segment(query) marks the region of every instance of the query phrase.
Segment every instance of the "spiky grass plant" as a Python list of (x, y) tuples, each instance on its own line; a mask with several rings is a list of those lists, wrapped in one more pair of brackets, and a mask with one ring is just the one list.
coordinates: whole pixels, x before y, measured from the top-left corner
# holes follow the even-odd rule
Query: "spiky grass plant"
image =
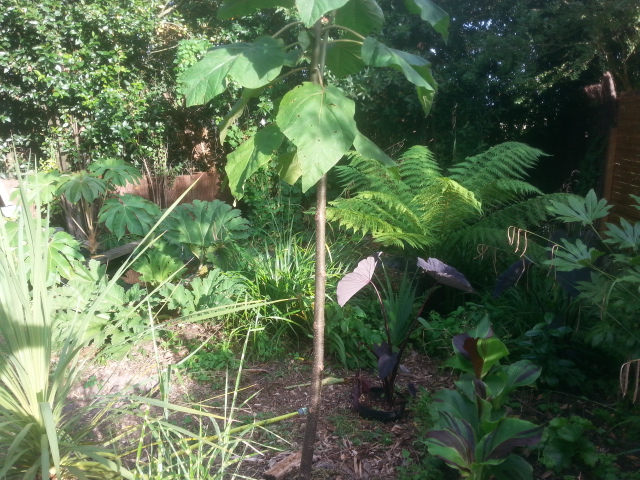
[[(0, 218), (0, 478), (29, 480), (51, 478), (104, 479), (108, 478), (147, 479), (151, 474), (125, 468), (121, 462), (122, 453), (115, 450), (116, 438), (97, 443), (91, 433), (105, 423), (113, 422), (119, 413), (131, 414), (140, 405), (159, 407), (164, 411), (182, 411), (200, 418), (225, 418), (151, 398), (136, 397), (125, 411), (115, 405), (122, 402), (124, 397), (104, 397), (86, 407), (75, 409), (69, 400), (69, 394), (82, 368), (79, 353), (85, 345), (85, 329), (96, 312), (96, 306), (105, 300), (118, 279), (137, 257), (126, 262), (107, 285), (102, 287), (94, 300), (76, 311), (75, 317), (67, 319), (62, 337), (54, 324), (56, 306), (55, 287), (60, 281), (59, 263), (51, 260), (61, 252), (51, 240), (48, 218), (31, 214), (40, 211), (40, 205), (32, 208), (25, 184), (20, 184), (21, 207), (16, 222)], [(266, 302), (246, 302), (198, 312), (180, 321), (200, 321), (262, 305)], [(211, 439), (199, 446), (201, 438), (167, 422), (153, 418), (154, 424), (162, 424), (165, 431), (182, 438), (190, 438), (189, 444), (201, 449), (213, 443)], [(66, 275), (87, 273), (87, 269), (71, 255), (68, 259)], [(157, 463), (157, 453), (146, 444), (144, 454), (148, 464)], [(233, 455), (235, 445), (225, 440), (216, 442), (217, 448)], [(150, 243), (155, 226), (145, 238), (139, 256)], [(175, 456), (171, 460), (180, 463)], [(189, 478), (176, 476), (168, 478)]]
[(79, 331), (82, 327), (81, 314), (77, 317), (66, 338), (60, 339), (60, 346), (54, 345), (53, 311), (50, 288), (56, 277), (52, 275), (48, 241), (50, 237), (48, 221), (32, 214), (25, 187), (20, 185), (21, 209), (15, 224), (0, 218), (0, 465), (0, 478), (42, 479), (72, 475), (82, 478), (107, 478), (111, 475), (127, 476), (127, 471), (120, 466), (114, 453), (102, 447), (76, 443), (69, 425), (75, 423), (77, 417), (65, 412), (66, 400), (79, 371), (78, 355), (81, 348)]

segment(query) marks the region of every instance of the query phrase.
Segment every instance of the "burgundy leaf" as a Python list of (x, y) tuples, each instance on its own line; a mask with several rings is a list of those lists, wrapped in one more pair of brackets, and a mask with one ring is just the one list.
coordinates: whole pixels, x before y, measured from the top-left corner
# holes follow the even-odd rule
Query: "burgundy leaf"
[(482, 371), (484, 364), (484, 359), (480, 354), (477, 347), (478, 341), (480, 339), (469, 337), (464, 342), (464, 349), (469, 355), (474, 368), (474, 372), (477, 378), (482, 378)]
[(417, 266), (423, 269), (430, 276), (440, 283), (449, 286), (471, 293), (475, 293), (475, 291), (468, 281), (465, 276), (454, 268), (447, 265), (435, 258), (430, 258), (426, 261), (418, 257)]
[(374, 352), (378, 360), (378, 369), (379, 377), (382, 379), (386, 378), (394, 369), (398, 361), (398, 352), (392, 352), (392, 350), (385, 341), (380, 345), (374, 345)]
[(455, 350), (466, 358), (471, 360), (471, 357), (464, 347), (465, 341), (469, 338), (471, 338), (468, 333), (461, 333), (463, 334), (458, 334), (454, 336), (452, 340), (453, 344)]
[(346, 275), (338, 282), (337, 289), (337, 296), (338, 304), (342, 306), (365, 286), (370, 282), (380, 258), (381, 252), (380, 252), (360, 261), (355, 269), (350, 273)]

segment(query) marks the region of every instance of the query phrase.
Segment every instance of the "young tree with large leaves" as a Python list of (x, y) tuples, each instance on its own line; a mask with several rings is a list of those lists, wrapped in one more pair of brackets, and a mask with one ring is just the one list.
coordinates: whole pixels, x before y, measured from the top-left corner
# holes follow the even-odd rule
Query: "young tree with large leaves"
[[(316, 274), (314, 328), (314, 359), (310, 405), (301, 463), (301, 476), (309, 479), (321, 399), (321, 376), (323, 368), (324, 342), (326, 174), (352, 147), (361, 155), (373, 158), (392, 168), (396, 164), (371, 141), (359, 132), (354, 117), (356, 104), (335, 86), (327, 83), (327, 79), (356, 73), (367, 67), (390, 67), (402, 72), (409, 81), (414, 84), (424, 112), (428, 114), (436, 87), (428, 62), (421, 57), (391, 48), (376, 39), (384, 20), (382, 11), (375, 0), (226, 0), (218, 8), (218, 18), (226, 19), (262, 13), (269, 8), (286, 9), (293, 21), (271, 36), (261, 36), (251, 43), (239, 43), (214, 47), (181, 77), (182, 90), (189, 106), (204, 104), (224, 92), (231, 81), (243, 88), (241, 96), (219, 127), (223, 140), (228, 128), (261, 91), (281, 82), (300, 81), (280, 99), (274, 119), (229, 155), (226, 170), (231, 190), (236, 198), (243, 197), (245, 181), (262, 166), (271, 161), (277, 162), (279, 175), (291, 185), (300, 178), (304, 192), (316, 185)], [(418, 14), (446, 39), (449, 20), (448, 15), (429, 0), (405, 0), (404, 5), (409, 12)]]

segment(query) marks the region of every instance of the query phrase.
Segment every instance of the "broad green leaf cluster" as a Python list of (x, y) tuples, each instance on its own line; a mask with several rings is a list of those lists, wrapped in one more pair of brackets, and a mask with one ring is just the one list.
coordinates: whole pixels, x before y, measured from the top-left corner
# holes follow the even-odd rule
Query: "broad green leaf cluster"
[[(180, 76), (181, 88), (188, 105), (204, 104), (225, 91), (231, 81), (244, 88), (243, 94), (220, 127), (223, 139), (230, 123), (237, 119), (256, 92), (276, 84), (292, 74), (302, 75), (306, 80), (286, 93), (278, 103), (275, 121), (245, 142), (229, 157), (226, 169), (231, 190), (236, 198), (242, 198), (245, 181), (270, 160), (277, 160), (281, 178), (292, 184), (301, 177), (303, 191), (307, 191), (343, 157), (352, 147), (391, 166), (391, 160), (359, 132), (354, 119), (355, 105), (338, 87), (311, 80), (312, 75), (322, 76), (325, 69), (337, 75), (355, 73), (366, 67), (390, 67), (401, 71), (416, 88), (425, 113), (429, 111), (436, 85), (427, 61), (415, 55), (389, 48), (373, 36), (380, 31), (384, 15), (375, 0), (308, 0), (263, 2), (247, 0), (240, 2), (223, 2), (217, 14), (222, 18), (251, 14), (264, 8), (279, 7), (291, 9), (300, 20), (284, 27), (271, 37), (261, 36), (251, 43), (238, 43), (213, 47), (200, 61)], [(407, 0), (406, 4), (445, 35), (449, 17), (429, 0)], [(324, 52), (318, 65), (309, 64), (315, 50)]]

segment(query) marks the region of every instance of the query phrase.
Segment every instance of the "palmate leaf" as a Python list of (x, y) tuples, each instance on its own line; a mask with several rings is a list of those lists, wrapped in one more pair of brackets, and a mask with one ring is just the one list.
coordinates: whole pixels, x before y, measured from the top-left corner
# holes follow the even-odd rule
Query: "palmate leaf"
[(355, 269), (346, 275), (338, 282), (337, 289), (337, 301), (340, 306), (344, 306), (349, 299), (350, 299), (363, 288), (370, 283), (380, 259), (380, 252), (360, 261)]
[(123, 186), (129, 183), (133, 184), (138, 183), (142, 175), (138, 169), (132, 165), (128, 164), (124, 160), (116, 158), (105, 158), (94, 162), (88, 167), (90, 172), (97, 176), (101, 176), (106, 182), (116, 186)]
[(606, 224), (608, 229), (606, 232), (607, 238), (603, 241), (606, 243), (616, 245), (623, 249), (629, 248), (627, 249), (637, 250), (640, 245), (640, 221), (632, 225), (622, 217), (620, 220), (620, 227), (609, 223)]
[(164, 223), (166, 230), (165, 239), (177, 244), (185, 244), (199, 260), (203, 261), (206, 254), (229, 240), (246, 238), (249, 225), (248, 221), (241, 217), (240, 211), (219, 200), (208, 202), (194, 200), (193, 204), (183, 204), (174, 209)]
[(383, 12), (375, 0), (351, 0), (336, 12), (335, 23), (342, 26), (349, 28), (363, 35), (371, 33), (380, 33), (384, 19)]
[(51, 227), (48, 245), (49, 249), (48, 258), (48, 271), (55, 271), (65, 279), (70, 279), (74, 274), (78, 262), (84, 261), (84, 257), (80, 252), (80, 247), (78, 242), (72, 236), (65, 232), (61, 231), (56, 231)]
[(605, 253), (585, 245), (580, 239), (576, 239), (574, 243), (564, 238), (561, 239), (563, 249), (559, 248), (554, 251), (554, 258), (550, 260), (546, 260), (545, 264), (553, 266), (560, 271), (571, 271), (585, 267), (590, 267), (601, 256)]
[(304, 25), (308, 28), (314, 25), (314, 23), (326, 14), (333, 10), (337, 10), (348, 2), (350, 0), (295, 0), (296, 5), (301, 19)]
[(294, 0), (226, 0), (218, 7), (217, 16), (220, 19), (230, 19), (234, 17), (240, 17), (250, 15), (259, 10), (268, 8), (279, 7), (292, 8), (294, 5)]
[(206, 103), (216, 96), (224, 92), (227, 86), (227, 77), (231, 76), (239, 85), (246, 88), (255, 89), (266, 85), (278, 76), (285, 62), (285, 50), (283, 40), (266, 36), (262, 36), (252, 43), (239, 43), (216, 47), (211, 50), (197, 63), (182, 74), (179, 80), (181, 93), (186, 97), (187, 107)]
[(84, 170), (65, 176), (63, 176), (58, 187), (58, 195), (64, 195), (69, 202), (73, 203), (77, 203), (81, 200), (91, 203), (106, 192), (107, 188), (107, 184), (104, 180), (99, 178)]
[(558, 216), (557, 218), (565, 222), (579, 222), (584, 225), (592, 225), (594, 221), (607, 216), (612, 206), (608, 205), (605, 199), (598, 200), (593, 189), (588, 192), (584, 199), (576, 196), (572, 196), (568, 198), (568, 204), (552, 201), (548, 208), (550, 212)]
[(146, 235), (159, 217), (161, 212), (159, 207), (152, 202), (136, 195), (130, 194), (124, 194), (118, 197), (106, 200), (100, 211), (98, 218), (98, 222), (104, 222), (105, 226), (120, 240), (128, 232), (133, 235), (140, 236)]
[(228, 155), (225, 169), (228, 177), (230, 189), (235, 198), (240, 199), (244, 194), (244, 185), (247, 179), (259, 169), (270, 161), (282, 143), (284, 136), (274, 123), (260, 130), (252, 137), (239, 146), (235, 151)]
[(421, 57), (405, 52), (388, 47), (372, 37), (367, 37), (364, 41), (362, 47), (362, 58), (366, 65), (377, 67), (391, 67), (403, 73), (408, 80), (419, 88), (419, 99), (425, 112), (428, 113), (431, 107), (430, 100), (437, 87), (437, 85), (431, 74), (430, 63)]
[(352, 146), (357, 133), (356, 123), (354, 119), (355, 103), (346, 97), (341, 90), (333, 86), (322, 86), (308, 81), (286, 93), (281, 102), (276, 120), (279, 128), (297, 148), (297, 160), (302, 171), (302, 190), (306, 191), (317, 183), (319, 179), (333, 167)]

